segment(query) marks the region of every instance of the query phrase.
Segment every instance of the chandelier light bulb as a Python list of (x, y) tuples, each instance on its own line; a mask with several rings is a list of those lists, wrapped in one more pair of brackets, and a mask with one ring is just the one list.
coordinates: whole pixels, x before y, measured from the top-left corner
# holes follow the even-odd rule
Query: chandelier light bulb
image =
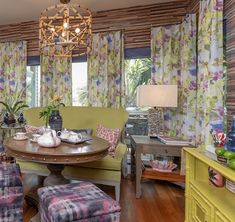
[(80, 28), (76, 28), (75, 30), (75, 34), (76, 32), (77, 34), (80, 32)]
[(66, 30), (68, 28), (68, 24), (69, 23), (65, 22), (64, 21), (63, 26)]
[(64, 32), (62, 32), (62, 37), (65, 37), (66, 35), (66, 33)]
[(50, 32), (55, 32), (55, 29), (53, 28), (49, 29), (52, 31)]

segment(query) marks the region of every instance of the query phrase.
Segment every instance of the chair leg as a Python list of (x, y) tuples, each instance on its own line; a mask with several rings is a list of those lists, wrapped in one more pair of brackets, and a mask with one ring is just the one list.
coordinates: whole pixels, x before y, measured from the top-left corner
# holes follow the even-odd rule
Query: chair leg
[(127, 177), (128, 173), (128, 168), (127, 157), (127, 153), (125, 153), (122, 159), (122, 164), (121, 162), (122, 170), (121, 171), (124, 178)]
[(120, 197), (120, 184), (116, 184), (115, 187), (115, 195), (116, 201), (118, 201), (119, 203)]

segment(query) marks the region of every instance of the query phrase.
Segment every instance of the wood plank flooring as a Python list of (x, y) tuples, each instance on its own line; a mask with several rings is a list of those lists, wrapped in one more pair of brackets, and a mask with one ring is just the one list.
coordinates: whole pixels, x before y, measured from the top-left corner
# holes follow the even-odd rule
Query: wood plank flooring
[[(128, 179), (122, 179), (121, 190), (121, 198), (120, 203), (122, 208), (121, 215), (121, 222), (184, 222), (184, 189), (178, 186), (168, 182), (153, 180), (145, 180), (142, 184), (142, 198), (138, 199), (135, 198), (135, 184), (134, 180)], [(24, 193), (26, 193), (31, 189), (37, 187), (41, 180), (36, 175), (24, 174), (23, 177)], [(24, 222), (28, 222), (31, 217), (35, 215), (37, 211), (33, 207), (29, 207), (25, 202), (24, 205)], [(114, 198), (114, 188), (109, 186), (104, 186), (100, 186), (100, 188)]]

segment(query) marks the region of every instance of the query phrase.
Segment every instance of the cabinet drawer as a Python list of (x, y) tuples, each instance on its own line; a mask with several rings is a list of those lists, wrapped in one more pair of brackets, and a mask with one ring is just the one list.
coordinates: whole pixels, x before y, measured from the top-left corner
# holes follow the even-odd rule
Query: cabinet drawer
[(172, 146), (164, 147), (165, 146), (161, 147), (157, 147), (145, 145), (145, 146), (142, 147), (143, 153), (149, 153), (158, 155), (171, 156), (181, 156), (181, 149), (183, 148), (179, 147)]
[(213, 206), (201, 195), (200, 191), (198, 191), (191, 183), (190, 188), (190, 200), (191, 216), (190, 214), (191, 220), (189, 221), (200, 222), (208, 222), (212, 221), (213, 210)]
[(227, 218), (227, 217), (220, 212), (220, 211), (216, 209), (215, 212), (215, 222), (232, 222), (228, 219)]

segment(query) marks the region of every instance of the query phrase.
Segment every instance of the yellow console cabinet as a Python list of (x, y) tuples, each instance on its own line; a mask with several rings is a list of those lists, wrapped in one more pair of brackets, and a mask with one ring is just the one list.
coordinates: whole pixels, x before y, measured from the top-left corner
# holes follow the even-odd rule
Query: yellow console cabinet
[(215, 155), (208, 152), (197, 149), (191, 148), (184, 148), (183, 150), (186, 161), (186, 186), (185, 197), (186, 201), (185, 206), (185, 222), (235, 222), (235, 194), (226, 189), (226, 187), (217, 187), (213, 185), (209, 184), (208, 175), (208, 168), (211, 167), (221, 174), (226, 178), (230, 179), (231, 181), (235, 182), (235, 171), (232, 170), (216, 161)]

